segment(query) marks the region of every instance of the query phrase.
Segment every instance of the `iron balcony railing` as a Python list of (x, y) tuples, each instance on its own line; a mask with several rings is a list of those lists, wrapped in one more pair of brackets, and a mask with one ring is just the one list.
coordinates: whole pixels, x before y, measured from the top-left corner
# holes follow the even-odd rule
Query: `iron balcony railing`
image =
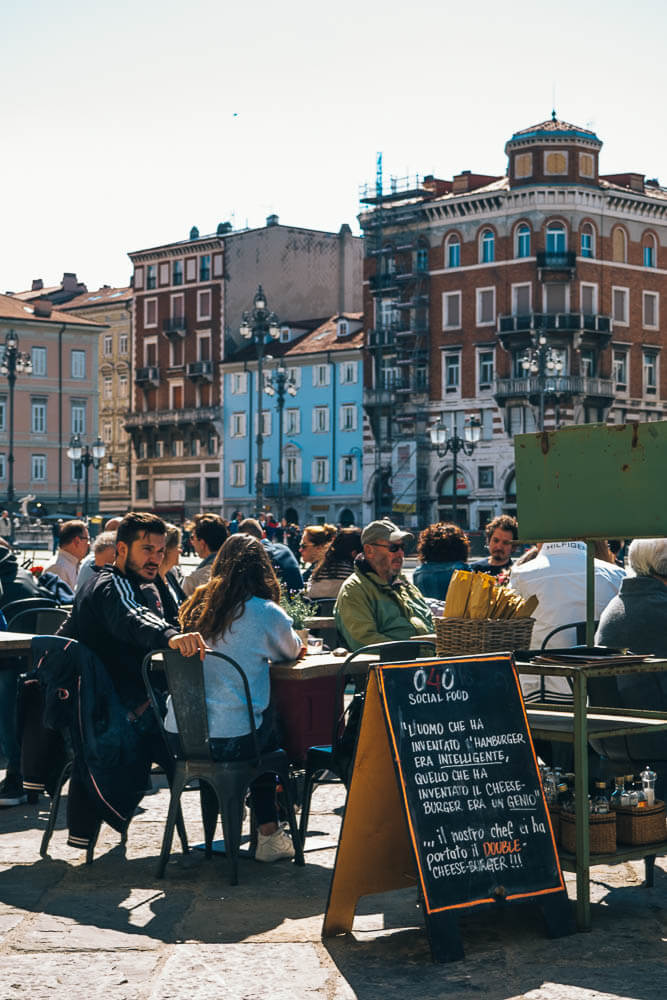
[(573, 251), (563, 251), (559, 252), (551, 251), (541, 251), (536, 254), (537, 260), (537, 267), (540, 269), (567, 270), (574, 269), (576, 264), (576, 253)]
[(146, 367), (138, 368), (135, 373), (135, 382), (140, 385), (159, 385), (160, 377), (160, 369), (156, 366), (148, 366)]
[(150, 411), (128, 415), (125, 422), (126, 429), (145, 427), (172, 427), (187, 424), (193, 424), (210, 423), (221, 418), (222, 412), (220, 406), (204, 407)]
[(163, 332), (167, 335), (174, 334), (183, 337), (187, 334), (187, 320), (185, 316), (175, 316), (163, 320)]
[(538, 331), (550, 332), (554, 331), (611, 333), (612, 327), (612, 320), (610, 316), (597, 314), (575, 313), (528, 313), (517, 315), (505, 315), (498, 318), (498, 334), (517, 332), (515, 333)]
[(512, 378), (500, 378), (495, 381), (494, 395), (498, 400), (503, 399), (533, 397), (539, 396), (543, 390), (546, 394), (571, 395), (602, 398), (614, 398), (615, 382), (610, 379), (577, 375), (561, 375), (557, 376), (545, 375), (543, 379), (538, 376), (528, 376)]
[(213, 373), (213, 362), (210, 360), (202, 360), (186, 364), (186, 373), (189, 378), (193, 380), (203, 380), (212, 381)]

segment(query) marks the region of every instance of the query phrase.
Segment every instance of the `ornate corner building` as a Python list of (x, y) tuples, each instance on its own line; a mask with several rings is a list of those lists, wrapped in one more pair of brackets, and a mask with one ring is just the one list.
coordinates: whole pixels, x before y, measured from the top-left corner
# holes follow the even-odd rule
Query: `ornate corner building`
[[(364, 516), (386, 515), (413, 526), (451, 519), (454, 508), (462, 525), (476, 530), (499, 512), (515, 513), (513, 435), (585, 422), (618, 423), (664, 419), (667, 408), (667, 379), (660, 358), (665, 337), (661, 306), (667, 292), (667, 189), (637, 173), (599, 174), (600, 140), (593, 132), (556, 119), (516, 132), (507, 143), (508, 169), (504, 177), (463, 172), (449, 181), (431, 177), (391, 183), (389, 192), (384, 190), (380, 168), (374, 189), (363, 191), (360, 221), (367, 242), (364, 266), (364, 318), (367, 348), (364, 377)], [(481, 424), (481, 438), (471, 456), (439, 458), (430, 443), (429, 426), (440, 418), (451, 435), (461, 437), (471, 417)]]

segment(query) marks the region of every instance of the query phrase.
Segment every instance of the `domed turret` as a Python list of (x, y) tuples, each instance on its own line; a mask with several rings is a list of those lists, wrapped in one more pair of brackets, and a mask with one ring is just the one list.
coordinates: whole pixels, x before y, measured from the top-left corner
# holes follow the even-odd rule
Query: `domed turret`
[(602, 143), (594, 132), (557, 119), (555, 110), (551, 119), (515, 133), (505, 146), (505, 151), (509, 158), (509, 178), (511, 187), (540, 184), (565, 184), (572, 183), (598, 185), (598, 158)]

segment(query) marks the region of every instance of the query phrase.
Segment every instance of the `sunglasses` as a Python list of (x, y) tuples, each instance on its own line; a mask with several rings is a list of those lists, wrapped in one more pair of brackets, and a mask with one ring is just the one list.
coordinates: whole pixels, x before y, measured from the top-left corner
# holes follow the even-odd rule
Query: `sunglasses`
[(371, 543), (378, 547), (382, 547), (388, 549), (389, 552), (394, 554), (400, 551), (405, 551), (405, 546), (403, 542), (399, 542), (397, 543), (386, 544), (380, 543)]

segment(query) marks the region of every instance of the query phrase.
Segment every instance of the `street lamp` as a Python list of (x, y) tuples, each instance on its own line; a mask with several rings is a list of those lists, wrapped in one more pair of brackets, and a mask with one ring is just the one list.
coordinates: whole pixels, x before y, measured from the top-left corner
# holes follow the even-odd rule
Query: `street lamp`
[(274, 339), (278, 339), (280, 332), (278, 316), (267, 309), (267, 302), (261, 285), (259, 285), (253, 301), (253, 310), (243, 313), (240, 333), (242, 337), (253, 342), (256, 348), (258, 368), (257, 417), (258, 422), (256, 442), (257, 446), (256, 503), (256, 515), (260, 516), (263, 506), (264, 483), (263, 470), (263, 434), (262, 411), (263, 373), (263, 361), (267, 335)]
[(88, 518), (89, 474), (90, 465), (95, 469), (99, 469), (101, 461), (104, 457), (106, 452), (105, 446), (99, 435), (90, 450), (89, 445), (82, 446), (80, 434), (74, 433), (71, 438), (67, 455), (75, 464), (75, 476), (78, 482), (81, 478), (81, 467), (85, 468), (84, 485), (84, 509), (83, 514), (84, 518)]
[(452, 521), (457, 524), (457, 462), (459, 452), (463, 452), (466, 456), (471, 456), (480, 438), (481, 432), (481, 423), (478, 417), (472, 416), (466, 419), (464, 427), (464, 437), (460, 438), (455, 428), (453, 437), (448, 437), (447, 429), (440, 419), (429, 429), (431, 444), (441, 459), (451, 451), (453, 468), (452, 475), (453, 479), (452, 502)]
[(10, 538), (13, 542), (13, 519), (15, 496), (14, 479), (14, 393), (17, 373), (32, 374), (32, 363), (30, 354), (19, 351), (19, 339), (15, 331), (11, 330), (6, 334), (4, 355), (0, 369), (0, 373), (7, 377), (9, 386), (9, 436), (7, 508), (10, 515), (11, 532)]
[(547, 377), (561, 375), (563, 368), (563, 361), (561, 355), (548, 344), (546, 335), (542, 333), (533, 339), (531, 346), (526, 349), (526, 353), (520, 360), (523, 370), (532, 377), (537, 377), (539, 397), (539, 424), (538, 428), (541, 432), (544, 428), (545, 395), (547, 391), (554, 391), (555, 387), (550, 390), (547, 385)]
[(264, 386), (264, 390), (268, 396), (277, 396), (279, 439), (278, 477), (278, 521), (281, 522), (284, 514), (283, 451), (283, 412), (286, 394), (295, 397), (297, 392), (297, 384), (281, 363), (278, 368), (270, 373)]

